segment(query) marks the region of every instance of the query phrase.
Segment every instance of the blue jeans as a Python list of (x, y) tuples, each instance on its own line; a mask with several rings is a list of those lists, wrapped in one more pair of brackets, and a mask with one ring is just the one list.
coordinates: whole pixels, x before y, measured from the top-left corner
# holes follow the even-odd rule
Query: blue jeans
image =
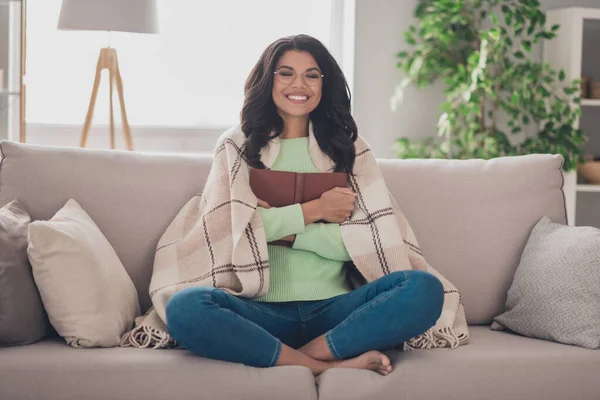
[(200, 356), (259, 367), (276, 366), (283, 343), (296, 349), (324, 333), (330, 351), (336, 359), (344, 359), (358, 355), (370, 350), (386, 350), (392, 348), (432, 327), (441, 314), (444, 296), (442, 284), (433, 274), (418, 270), (408, 270), (391, 273), (350, 292), (327, 299), (314, 301), (258, 302), (232, 295), (222, 290), (211, 287), (199, 287), (187, 288), (172, 296), (166, 307), (167, 325), (171, 334), (180, 345)]

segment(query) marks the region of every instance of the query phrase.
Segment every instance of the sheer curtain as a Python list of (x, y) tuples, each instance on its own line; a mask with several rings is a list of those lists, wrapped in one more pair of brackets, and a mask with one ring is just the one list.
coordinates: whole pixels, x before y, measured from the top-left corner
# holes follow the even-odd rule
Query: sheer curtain
[[(329, 47), (332, 40), (332, 1), (326, 0), (262, 0), (258, 1), (238, 0), (159, 0), (159, 22), (160, 34), (154, 35), (77, 31), (58, 31), (56, 27), (61, 0), (28, 0), (27, 51), (27, 122), (37, 124), (82, 125), (88, 107), (99, 49), (109, 45), (117, 49), (124, 86), (125, 102), (130, 123), (137, 126), (210, 127), (227, 127), (237, 123), (243, 99), (243, 85), (248, 74), (266, 46), (279, 37), (297, 33), (311, 34)], [(94, 124), (108, 123), (108, 76), (103, 75), (94, 115)], [(119, 118), (117, 109), (114, 117)]]

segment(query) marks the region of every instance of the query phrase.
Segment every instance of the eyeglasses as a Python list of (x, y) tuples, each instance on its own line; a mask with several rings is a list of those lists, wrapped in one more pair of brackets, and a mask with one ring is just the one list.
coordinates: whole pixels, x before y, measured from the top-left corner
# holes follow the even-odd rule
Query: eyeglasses
[[(289, 85), (296, 80), (297, 74), (295, 70), (286, 68), (281, 68), (273, 73), (276, 75), (280, 83), (285, 85)], [(318, 70), (310, 70), (302, 73), (302, 77), (305, 83), (309, 86), (315, 86), (319, 85), (324, 77)]]

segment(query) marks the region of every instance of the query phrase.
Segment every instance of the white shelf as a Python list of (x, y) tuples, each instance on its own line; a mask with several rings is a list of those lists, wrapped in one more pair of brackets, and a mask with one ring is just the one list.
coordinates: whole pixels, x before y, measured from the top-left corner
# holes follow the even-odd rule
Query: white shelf
[[(556, 37), (552, 40), (544, 41), (542, 59), (544, 63), (548, 63), (556, 70), (560, 69), (564, 70), (566, 80), (571, 81), (575, 79), (581, 79), (584, 71), (583, 65), (583, 54), (584, 42), (594, 43), (600, 36), (600, 8), (569, 7), (560, 9), (552, 9), (546, 12), (546, 30), (550, 30), (553, 25), (558, 24), (560, 28)], [(577, 184), (578, 176), (576, 169), (564, 174), (564, 184), (565, 204), (569, 225), (575, 225), (575, 220), (578, 220), (585, 225), (584, 217), (576, 218), (577, 210), (577, 198), (583, 193), (600, 193), (600, 184)], [(580, 104), (584, 114), (592, 113), (597, 115), (600, 111), (592, 109), (600, 106), (600, 99), (582, 98)], [(600, 139), (599, 135), (594, 135), (594, 142)], [(580, 128), (578, 119), (573, 127)], [(600, 79), (594, 75), (594, 80)], [(594, 47), (593, 54), (597, 52)]]
[(600, 185), (596, 184), (578, 184), (576, 187), (577, 191), (580, 192), (600, 192)]
[(600, 106), (600, 99), (582, 99), (581, 102), (581, 106)]

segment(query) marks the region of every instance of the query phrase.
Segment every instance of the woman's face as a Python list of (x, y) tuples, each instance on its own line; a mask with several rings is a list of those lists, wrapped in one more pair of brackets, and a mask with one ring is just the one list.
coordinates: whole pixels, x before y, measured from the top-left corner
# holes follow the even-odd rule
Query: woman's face
[(308, 116), (319, 104), (321, 97), (323, 82), (321, 75), (321, 71), (312, 55), (307, 52), (293, 50), (289, 50), (281, 56), (276, 66), (272, 94), (274, 102), (278, 110), (279, 115), (283, 117), (289, 116), (298, 117)]

